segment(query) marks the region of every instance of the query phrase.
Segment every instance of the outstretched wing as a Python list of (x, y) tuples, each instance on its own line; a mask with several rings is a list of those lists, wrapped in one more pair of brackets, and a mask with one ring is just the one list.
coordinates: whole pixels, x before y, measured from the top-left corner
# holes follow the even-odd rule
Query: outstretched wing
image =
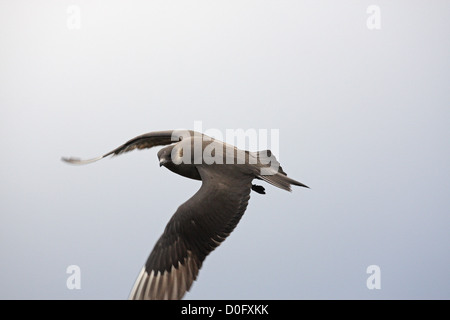
[(128, 141), (122, 145), (115, 149), (101, 156), (95, 158), (84, 160), (77, 158), (71, 157), (67, 158), (63, 157), (62, 160), (68, 163), (73, 164), (86, 164), (94, 162), (104, 158), (111, 155), (115, 156), (124, 153), (131, 151), (135, 149), (144, 149), (151, 148), (157, 146), (167, 145), (181, 141), (184, 138), (195, 135), (195, 131), (185, 130), (169, 130), (167, 131), (159, 131), (147, 133), (136, 137)]
[(221, 170), (213, 170), (207, 167), (197, 167), (203, 182), (201, 187), (196, 194), (178, 208), (167, 225), (162, 235), (153, 249), (145, 265), (141, 271), (130, 294), (130, 299), (181, 299), (190, 288), (198, 273), (206, 256), (218, 246), (234, 229), (240, 220), (246, 209), (250, 195), (253, 177), (240, 175), (226, 174)]

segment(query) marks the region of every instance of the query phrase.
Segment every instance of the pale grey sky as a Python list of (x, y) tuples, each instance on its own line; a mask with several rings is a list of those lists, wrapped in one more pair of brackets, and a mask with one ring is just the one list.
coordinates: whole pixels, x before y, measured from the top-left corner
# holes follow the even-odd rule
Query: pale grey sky
[[(253, 193), (246, 213), (232, 235), (206, 259), (198, 278), (185, 299), (450, 299), (450, 197), (450, 121), (450, 24), (450, 2), (446, 1), (98, 1), (0, 1), (0, 144), (3, 150), (0, 159), (0, 299), (126, 299), (139, 271), (175, 209), (192, 195), (200, 185), (159, 167), (155, 150), (138, 151), (79, 168), (61, 163), (60, 156), (92, 157), (111, 150), (132, 137), (150, 131), (192, 127), (200, 120), (204, 129), (279, 129), (279, 158), (284, 170), (293, 178), (311, 186), (310, 190), (295, 188), (291, 194), (266, 184), (266, 196)], [(66, 267), (77, 264), (81, 271), (81, 290), (68, 290)], [(368, 290), (366, 267), (377, 264), (381, 271), (381, 289)], [(379, 6), (381, 30), (368, 30), (369, 5)]]

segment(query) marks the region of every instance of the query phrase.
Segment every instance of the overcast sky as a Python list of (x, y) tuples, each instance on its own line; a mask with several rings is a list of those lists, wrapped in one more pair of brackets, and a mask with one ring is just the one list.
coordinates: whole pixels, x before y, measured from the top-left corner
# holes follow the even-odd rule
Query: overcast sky
[[(208, 257), (186, 299), (450, 299), (450, 143), (450, 1), (444, 1), (122, 1), (0, 1), (0, 247), (0, 299), (126, 299), (143, 264), (176, 208), (196, 192), (201, 183), (178, 176), (158, 165), (157, 148), (129, 153), (80, 168), (61, 163), (61, 156), (93, 157), (107, 152), (140, 133), (179, 128), (193, 129), (197, 120), (204, 130), (266, 129), (279, 131), (279, 161), (288, 175), (312, 188), (296, 188), (290, 193), (265, 184), (267, 195), (252, 193), (247, 211), (232, 235)], [(67, 288), (67, 266), (79, 266), (81, 289)], [(367, 288), (368, 266), (378, 265), (381, 289)]]

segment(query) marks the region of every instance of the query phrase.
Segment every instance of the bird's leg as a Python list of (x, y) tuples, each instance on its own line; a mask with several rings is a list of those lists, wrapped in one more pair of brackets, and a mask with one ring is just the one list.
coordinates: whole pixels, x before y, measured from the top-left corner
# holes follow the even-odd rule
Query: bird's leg
[(256, 192), (260, 194), (265, 194), (265, 188), (263, 186), (252, 184), (252, 185), (251, 189)]

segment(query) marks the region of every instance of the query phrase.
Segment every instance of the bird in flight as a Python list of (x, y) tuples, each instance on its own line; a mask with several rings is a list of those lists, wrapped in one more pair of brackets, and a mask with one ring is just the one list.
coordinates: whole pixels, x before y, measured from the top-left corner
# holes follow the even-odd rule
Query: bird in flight
[(166, 226), (163, 233), (155, 245), (137, 278), (129, 296), (130, 299), (141, 300), (181, 299), (191, 287), (207, 255), (223, 242), (235, 228), (246, 210), (251, 191), (266, 194), (263, 186), (252, 184), (253, 179), (263, 180), (284, 190), (291, 191), (291, 185), (306, 187), (306, 185), (288, 177), (270, 150), (255, 152), (245, 151), (198, 132), (185, 130), (167, 130), (147, 133), (134, 138), (115, 149), (99, 157), (86, 160), (75, 158), (61, 158), (65, 162), (76, 165), (92, 163), (108, 156), (116, 156), (137, 149), (146, 149), (158, 146), (167, 146), (158, 151), (159, 164), (176, 173), (185, 177), (203, 181), (200, 189), (189, 199), (178, 207)]

